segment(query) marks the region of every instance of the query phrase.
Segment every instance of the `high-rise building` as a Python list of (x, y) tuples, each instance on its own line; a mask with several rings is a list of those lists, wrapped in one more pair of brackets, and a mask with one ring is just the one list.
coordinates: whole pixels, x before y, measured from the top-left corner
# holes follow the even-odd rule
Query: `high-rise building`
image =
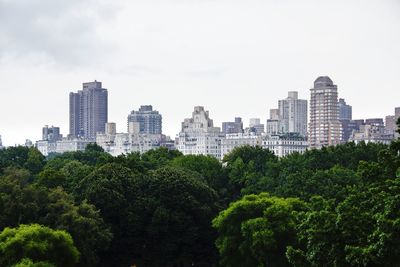
[(50, 127), (47, 125), (45, 125), (42, 129), (42, 141), (44, 141), (55, 142), (62, 139), (62, 135), (60, 133), (60, 129), (61, 128), (52, 126)]
[(181, 131), (178, 136), (176, 141), (177, 145), (177, 149), (185, 155), (191, 154), (196, 155), (208, 155), (213, 156), (217, 158), (221, 158), (221, 140), (224, 136), (218, 127), (213, 127), (213, 120), (209, 118), (209, 112), (205, 111), (204, 107), (200, 106), (195, 106), (191, 118), (186, 118), (182, 123), (182, 127)]
[(311, 93), (310, 108), (309, 137), (310, 148), (320, 148), (324, 146), (335, 145), (340, 144), (341, 140), (341, 125), (339, 119), (338, 96), (337, 87), (328, 76), (321, 76), (316, 79), (314, 83), (314, 88), (310, 89)]
[(351, 135), (349, 139), (351, 141), (358, 143), (362, 141), (367, 142), (389, 144), (393, 141), (394, 137), (394, 133), (388, 133), (386, 130), (382, 119), (376, 118), (378, 119), (369, 119), (365, 120), (365, 124), (359, 126), (359, 130), (354, 130)]
[(154, 110), (151, 105), (142, 105), (138, 111), (132, 111), (128, 116), (128, 132), (132, 132), (132, 125), (136, 125), (138, 128), (138, 133), (149, 134), (162, 134), (162, 115), (158, 111)]
[(223, 122), (222, 125), (222, 132), (225, 134), (239, 133), (243, 133), (243, 125), (242, 118), (238, 117), (235, 117), (234, 122)]
[(102, 83), (98, 81), (83, 83), (83, 89), (76, 93), (70, 92), (70, 137), (81, 137), (94, 140), (97, 133), (104, 133), (105, 129), (105, 124), (108, 119), (108, 93), (107, 89), (102, 88)]
[(352, 120), (352, 106), (345, 103), (347, 102), (342, 98), (340, 98), (338, 103), (339, 107), (339, 120)]
[(268, 120), (267, 118), (266, 127), (266, 134), (269, 135), (276, 135), (280, 133), (283, 133), (283, 131), (281, 128), (281, 123), (279, 113), (279, 109), (270, 109), (270, 115)]
[(0, 137), (0, 149), (3, 149), (2, 141), (1, 134)]
[(395, 137), (399, 137), (400, 135), (396, 132), (398, 128), (397, 125), (397, 121), (400, 117), (400, 107), (397, 107), (396, 106), (394, 115), (390, 115), (385, 117), (385, 130), (388, 134), (389, 133), (395, 134)]
[(394, 133), (396, 129), (395, 116), (393, 115), (389, 115), (385, 117), (385, 131), (388, 133)]
[(254, 132), (256, 135), (260, 135), (264, 133), (265, 132), (265, 128), (264, 124), (261, 124), (259, 118), (250, 118), (249, 127), (248, 131), (250, 132)]
[(290, 91), (287, 98), (279, 101), (279, 118), (281, 126), (280, 127), (283, 133), (297, 133), (304, 137), (307, 135), (307, 100), (298, 99), (298, 92), (294, 91)]

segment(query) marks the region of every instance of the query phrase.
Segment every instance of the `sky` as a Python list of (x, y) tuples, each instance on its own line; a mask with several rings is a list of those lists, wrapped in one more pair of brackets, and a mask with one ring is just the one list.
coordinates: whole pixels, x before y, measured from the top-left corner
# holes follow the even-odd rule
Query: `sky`
[(4, 145), (23, 144), (27, 138), (33, 141), (41, 139), (41, 128), (45, 125), (59, 126), (64, 135), (68, 134), (69, 92), (80, 90), (83, 82), (99, 80), (109, 92), (109, 122), (116, 122), (118, 132), (126, 132), (127, 115), (141, 105), (150, 104), (163, 115), (163, 132), (173, 137), (180, 131), (181, 122), (191, 115), (194, 106), (204, 106), (217, 126), (238, 116), (242, 117), (246, 126), (251, 118), (260, 118), (265, 123), (271, 108), (276, 108), (278, 100), (286, 98), (288, 91), (298, 91), (301, 99), (309, 99), (314, 80), (319, 76), (329, 76), (338, 87), (339, 96), (353, 106), (353, 119), (383, 117), (394, 113), (394, 107), (400, 106), (400, 1), (395, 0), (139, 0), (0, 0), (0, 133)]

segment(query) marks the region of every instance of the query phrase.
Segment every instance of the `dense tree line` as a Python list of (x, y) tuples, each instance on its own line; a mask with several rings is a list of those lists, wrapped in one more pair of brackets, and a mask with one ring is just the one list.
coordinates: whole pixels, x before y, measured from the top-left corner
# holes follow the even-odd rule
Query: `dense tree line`
[(231, 266), (398, 266), (400, 259), (400, 140), (388, 146), (379, 144), (351, 143), (278, 158), (271, 152), (258, 147), (239, 146), (221, 161), (207, 156), (184, 156), (179, 152), (162, 148), (142, 154), (134, 153), (113, 157), (95, 145), (89, 145), (85, 151), (51, 155), (45, 159), (35, 148), (11, 147), (0, 150), (0, 266)]

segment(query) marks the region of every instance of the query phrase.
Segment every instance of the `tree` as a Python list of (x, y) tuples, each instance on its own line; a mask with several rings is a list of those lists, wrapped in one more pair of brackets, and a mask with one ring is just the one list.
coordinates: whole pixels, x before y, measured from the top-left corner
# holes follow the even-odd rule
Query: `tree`
[(340, 232), (336, 225), (337, 217), (335, 210), (335, 200), (326, 200), (321, 197), (314, 197), (310, 199), (309, 210), (299, 214), (299, 222), (296, 227), (298, 242), (298, 246), (289, 246), (286, 255), (291, 265), (298, 267), (313, 266), (313, 267), (322, 266), (346, 266), (343, 240)]
[(181, 168), (192, 171), (196, 172), (200, 175), (200, 179), (207, 183), (207, 185), (214, 189), (219, 195), (220, 200), (223, 204), (227, 203), (232, 200), (232, 196), (230, 196), (230, 190), (228, 178), (223, 168), (221, 163), (215, 158), (210, 156), (200, 155), (188, 155), (175, 158), (170, 162), (170, 165), (177, 168)]
[(221, 265), (230, 267), (241, 266), (245, 267), (258, 266), (289, 266), (285, 254), (287, 246), (296, 244), (296, 213), (306, 210), (306, 204), (298, 199), (290, 198), (280, 198), (272, 196), (266, 193), (262, 193), (258, 195), (248, 195), (230, 205), (229, 208), (221, 212), (213, 221), (213, 227), (217, 229), (219, 234), (216, 243), (218, 249), (220, 254)]
[(84, 202), (78, 205), (74, 201), (73, 197), (60, 188), (61, 187), (49, 190), (41, 186), (27, 184), (24, 175), (28, 175), (26, 170), (9, 170), (7, 176), (0, 177), (0, 229), (7, 227), (16, 227), (20, 224), (24, 224), (39, 223), (55, 229), (65, 230), (69, 232), (76, 241), (75, 244), (81, 253), (80, 266), (96, 266), (99, 254), (107, 249), (111, 239), (112, 235), (98, 212), (94, 206)]
[(400, 116), (397, 120), (396, 125), (397, 123), (397, 133), (399, 133), (400, 135)]
[(31, 259), (25, 258), (20, 261), (20, 262), (13, 266), (14, 267), (56, 267), (56, 266), (50, 263), (42, 261), (38, 262), (33, 262)]
[(10, 266), (18, 263), (25, 258), (30, 259), (33, 261), (43, 261), (56, 265), (54, 266), (65, 267), (73, 266), (79, 261), (79, 253), (74, 245), (71, 237), (66, 231), (56, 230), (36, 224), (30, 225), (21, 225), (16, 228), (5, 228), (0, 234), (0, 266)]
[(74, 193), (76, 198), (80, 200), (86, 200), (100, 210), (100, 215), (110, 227), (114, 238), (105, 257), (110, 260), (109, 265), (113, 264), (118, 265), (125, 265), (129, 264), (131, 259), (135, 253), (135, 248), (136, 242), (134, 234), (135, 225), (131, 221), (132, 214), (130, 208), (138, 191), (136, 183), (136, 178), (132, 170), (115, 163), (108, 163), (96, 169), (87, 176), (82, 179)]
[(137, 236), (142, 236), (139, 240), (138, 249), (141, 253), (141, 261), (144, 266), (209, 266), (215, 261), (216, 253), (213, 243), (216, 233), (212, 228), (210, 224), (211, 219), (216, 215), (217, 209), (216, 204), (217, 196), (214, 190), (207, 186), (207, 184), (191, 176), (191, 173), (183, 170), (169, 167), (165, 167), (156, 170), (138, 180), (138, 191), (132, 204), (131, 210), (133, 225), (136, 229)]

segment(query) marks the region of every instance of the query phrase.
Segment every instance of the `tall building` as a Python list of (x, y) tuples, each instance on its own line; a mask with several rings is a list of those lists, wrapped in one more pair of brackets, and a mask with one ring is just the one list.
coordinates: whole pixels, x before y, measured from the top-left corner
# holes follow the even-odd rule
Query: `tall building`
[(254, 132), (255, 134), (260, 135), (264, 133), (265, 132), (265, 128), (264, 124), (261, 124), (259, 118), (250, 118), (249, 127), (251, 129), (247, 129), (251, 132)]
[(222, 125), (222, 132), (225, 134), (239, 133), (243, 133), (243, 125), (242, 118), (238, 117), (235, 117), (234, 122), (223, 122)]
[(162, 115), (158, 111), (154, 110), (151, 105), (142, 105), (138, 111), (132, 111), (128, 116), (128, 132), (132, 132), (131, 126), (135, 124), (138, 128), (138, 133), (149, 134), (162, 134)]
[(339, 119), (338, 96), (337, 87), (328, 76), (321, 76), (316, 79), (314, 83), (314, 88), (310, 89), (311, 93), (310, 108), (309, 137), (310, 148), (320, 148), (324, 146), (335, 145), (340, 144), (341, 140), (341, 125)]
[(187, 118), (182, 122), (182, 126), (181, 131), (178, 136), (176, 141), (177, 145), (177, 149), (185, 155), (191, 154), (194, 155), (208, 155), (213, 156), (217, 158), (221, 158), (221, 139), (225, 136), (221, 132), (219, 127), (213, 127), (213, 120), (209, 118), (209, 112), (205, 111), (204, 107), (200, 106), (195, 106), (191, 118)]
[(61, 128), (52, 126), (50, 127), (47, 125), (45, 125), (42, 129), (42, 140), (44, 141), (55, 142), (62, 139), (62, 135), (60, 133), (60, 129)]
[(349, 140), (358, 143), (362, 141), (367, 142), (389, 144), (393, 141), (394, 137), (394, 133), (389, 133), (387, 132), (383, 123), (383, 119), (367, 119), (364, 124), (360, 126), (359, 130), (353, 131), (351, 135)]
[(397, 121), (400, 117), (400, 107), (397, 107), (396, 106), (394, 115), (390, 115), (385, 117), (385, 130), (387, 133), (391, 133), (395, 134), (395, 137), (399, 137), (400, 135), (396, 132), (398, 128), (397, 125)]
[(339, 120), (352, 120), (352, 106), (347, 104), (343, 98), (340, 98), (338, 103), (339, 107)]
[(269, 135), (276, 135), (280, 133), (283, 133), (283, 131), (281, 128), (281, 123), (279, 113), (279, 109), (270, 109), (270, 115), (268, 120), (267, 118), (266, 127), (266, 134)]
[(308, 136), (307, 135), (307, 100), (298, 99), (298, 92), (294, 91), (289, 91), (287, 99), (279, 100), (279, 117), (281, 128), (283, 133), (297, 133), (304, 137)]
[(0, 149), (3, 149), (2, 141), (1, 134), (0, 137)]
[(388, 133), (394, 133), (396, 129), (395, 116), (393, 115), (389, 115), (385, 117), (385, 131)]
[(105, 129), (105, 124), (108, 119), (108, 93), (107, 89), (102, 88), (102, 83), (95, 80), (94, 82), (83, 83), (83, 89), (78, 91), (77, 93), (71, 92), (69, 101), (70, 107), (70, 137), (81, 137), (94, 140), (97, 133), (104, 133)]

